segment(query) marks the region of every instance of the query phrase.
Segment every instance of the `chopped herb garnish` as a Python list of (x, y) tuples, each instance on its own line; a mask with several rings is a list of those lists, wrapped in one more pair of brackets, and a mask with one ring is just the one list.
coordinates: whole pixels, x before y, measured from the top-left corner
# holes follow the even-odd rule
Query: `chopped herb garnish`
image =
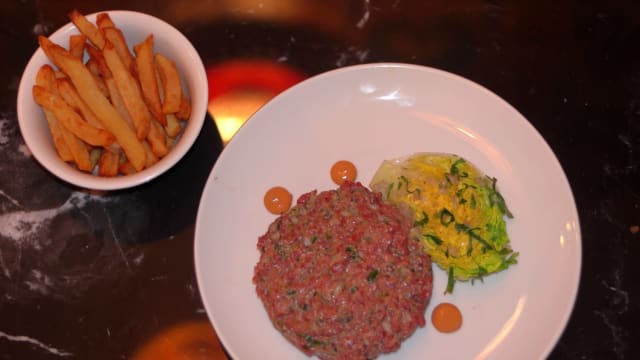
[(491, 206), (497, 205), (502, 214), (503, 214), (509, 218), (513, 218), (513, 214), (509, 210), (503, 197), (499, 192), (496, 187), (497, 179), (495, 178), (490, 178), (492, 185), (489, 195), (489, 201)]
[(378, 275), (378, 270), (373, 268), (367, 277), (367, 281), (370, 282), (374, 282)]
[[(403, 175), (401, 175), (400, 178), (405, 185), (406, 187), (406, 191), (409, 193), (420, 193), (420, 188), (415, 188), (414, 190), (410, 190), (409, 187), (409, 182), (407, 178)], [(401, 185), (400, 183), (399, 187), (399, 189)]]
[(349, 258), (352, 260), (356, 260), (358, 257), (357, 251), (353, 248), (349, 246), (345, 249), (348, 254)]
[(294, 289), (290, 289), (286, 291), (287, 296), (288, 295), (292, 295), (296, 294), (296, 290)]
[(466, 225), (462, 223), (456, 223), (455, 228), (457, 232), (463, 232), (468, 234), (470, 238), (471, 239), (479, 241), (485, 248), (494, 249), (495, 251), (495, 247), (490, 243), (484, 239), (474, 231), (479, 229), (477, 228), (473, 228), (473, 229)]
[(463, 158), (460, 158), (454, 162), (451, 166), (449, 172), (450, 174), (461, 177), (468, 177), (468, 173), (466, 172), (460, 172), (460, 171), (457, 166), (466, 162)]
[(422, 216), (423, 216), (421, 220), (418, 220), (414, 222), (414, 227), (417, 226), (423, 227), (424, 226), (428, 224), (429, 220), (428, 214), (426, 212), (422, 211)]
[(449, 267), (448, 272), (448, 276), (447, 285), (445, 293), (452, 293), (454, 289), (455, 282), (454, 271), (453, 267)]
[(444, 208), (443, 208), (440, 213), (440, 221), (442, 225), (447, 226), (454, 221), (455, 221), (455, 217), (454, 216), (448, 209)]
[(429, 234), (424, 234), (423, 236), (428, 240), (430, 240), (438, 246), (442, 244), (443, 242), (440, 238), (435, 235)]
[(309, 347), (321, 346), (325, 344), (325, 343), (316, 339), (309, 335), (308, 335), (305, 337), (306, 345)]
[(387, 186), (386, 198), (389, 199), (390, 197), (391, 192), (393, 188), (393, 183), (389, 183), (388, 188)]

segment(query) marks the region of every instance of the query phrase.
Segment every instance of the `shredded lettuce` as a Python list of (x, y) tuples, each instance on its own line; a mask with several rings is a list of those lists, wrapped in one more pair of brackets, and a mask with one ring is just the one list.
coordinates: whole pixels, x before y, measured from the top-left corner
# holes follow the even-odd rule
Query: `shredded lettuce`
[(390, 202), (406, 206), (414, 213), (415, 221), (414, 225), (421, 228), (423, 247), (437, 265), (448, 273), (448, 282), (446, 292), (452, 292), (456, 280), (463, 281), (481, 279), (486, 276), (506, 269), (516, 263), (519, 254), (511, 249), (505, 219), (514, 218), (504, 198), (498, 190), (497, 179), (485, 175), (475, 166), (463, 158), (448, 154), (420, 153), (401, 159), (384, 161), (374, 176), (370, 185), (373, 190), (378, 191)]

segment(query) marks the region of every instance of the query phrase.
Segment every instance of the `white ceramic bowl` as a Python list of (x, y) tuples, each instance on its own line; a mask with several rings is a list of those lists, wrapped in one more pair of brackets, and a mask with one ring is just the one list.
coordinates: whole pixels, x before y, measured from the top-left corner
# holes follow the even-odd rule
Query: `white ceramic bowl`
[[(50, 62), (41, 48), (37, 49), (26, 66), (20, 82), (17, 99), (17, 112), (20, 129), (26, 144), (36, 160), (57, 177), (67, 182), (83, 188), (98, 190), (114, 190), (128, 188), (150, 181), (168, 170), (185, 155), (196, 139), (203, 125), (207, 110), (208, 88), (205, 68), (199, 55), (193, 46), (184, 35), (168, 23), (147, 14), (129, 11), (103, 11), (108, 13), (116, 25), (122, 30), (130, 48), (143, 40), (150, 34), (154, 34), (154, 51), (163, 54), (174, 61), (182, 77), (183, 85), (190, 97), (192, 105), (192, 113), (178, 142), (164, 158), (154, 165), (135, 174), (110, 178), (102, 177), (82, 172), (61, 160), (57, 154), (41, 107), (33, 101), (32, 90), (38, 69), (44, 64)], [(71, 21), (51, 35), (50, 40), (62, 46), (67, 47), (69, 35), (79, 32)], [(97, 13), (85, 15), (94, 25)]]

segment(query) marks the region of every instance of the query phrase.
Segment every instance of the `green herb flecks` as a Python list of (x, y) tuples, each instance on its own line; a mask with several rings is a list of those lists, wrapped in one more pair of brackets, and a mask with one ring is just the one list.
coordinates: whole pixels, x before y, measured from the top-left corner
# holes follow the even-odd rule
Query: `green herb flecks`
[(422, 219), (414, 221), (414, 227), (423, 227), (428, 224), (429, 220), (429, 218), (428, 214), (424, 211), (422, 211)]
[(412, 191), (409, 187), (409, 182), (407, 177), (403, 175), (401, 175), (400, 178), (401, 182), (398, 187), (400, 189), (402, 184), (404, 184), (406, 189), (407, 193), (412, 193), (410, 194), (417, 193), (419, 196), (421, 189), (416, 187)]
[(449, 267), (448, 272), (448, 276), (447, 285), (445, 293), (449, 293), (449, 294), (453, 293), (455, 282), (456, 282), (454, 274), (454, 269), (453, 267)]
[(459, 169), (458, 166), (459, 165), (466, 163), (466, 161), (462, 158), (458, 158), (451, 166), (449, 170), (449, 174), (463, 178), (467, 177), (470, 175), (468, 173)]
[(371, 270), (367, 277), (367, 282), (371, 282), (375, 281), (378, 275), (378, 270), (374, 268), (375, 269)]
[(313, 347), (325, 345), (325, 343), (316, 339), (309, 335), (308, 334), (305, 338), (306, 345), (310, 348)]
[(448, 209), (444, 208), (440, 211), (440, 221), (442, 225), (447, 226), (456, 220), (453, 214)]
[(358, 259), (358, 255), (357, 250), (352, 247), (348, 246), (345, 250), (347, 253), (350, 260), (356, 260)]
[(444, 242), (438, 236), (431, 234), (424, 234), (423, 237), (428, 240), (432, 241), (434, 244), (438, 246), (442, 244)]
[(475, 230), (478, 230), (478, 228), (471, 228), (468, 226), (462, 223), (456, 223), (455, 226), (456, 231), (460, 233), (460, 232), (468, 234), (470, 241), (470, 245), (469, 245), (471, 248), (471, 240), (476, 240), (479, 242), (486, 248), (495, 250), (495, 246), (490, 243), (477, 234)]
[(513, 215), (507, 206), (504, 198), (497, 189), (496, 184), (498, 179), (491, 177), (493, 178), (489, 178), (491, 182), (491, 187), (488, 195), (490, 204), (492, 206), (496, 205), (502, 213), (509, 218), (513, 218)]

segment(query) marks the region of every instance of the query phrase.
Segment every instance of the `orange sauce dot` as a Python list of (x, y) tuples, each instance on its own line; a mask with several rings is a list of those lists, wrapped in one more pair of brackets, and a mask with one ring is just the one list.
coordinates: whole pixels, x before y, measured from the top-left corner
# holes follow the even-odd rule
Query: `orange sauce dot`
[(348, 181), (352, 182), (356, 180), (357, 174), (357, 170), (354, 164), (348, 161), (344, 160), (340, 160), (334, 164), (331, 168), (331, 178), (337, 185), (341, 185), (344, 181)]
[(462, 323), (462, 315), (459, 309), (454, 305), (450, 303), (445, 302), (437, 305), (434, 309), (431, 316), (431, 320), (435, 328), (439, 331), (445, 333), (449, 333), (457, 331), (461, 327)]
[(264, 198), (264, 204), (267, 210), (272, 213), (277, 215), (285, 212), (291, 207), (292, 201), (292, 196), (290, 192), (284, 188), (279, 186), (277, 186), (270, 189), (265, 193)]

